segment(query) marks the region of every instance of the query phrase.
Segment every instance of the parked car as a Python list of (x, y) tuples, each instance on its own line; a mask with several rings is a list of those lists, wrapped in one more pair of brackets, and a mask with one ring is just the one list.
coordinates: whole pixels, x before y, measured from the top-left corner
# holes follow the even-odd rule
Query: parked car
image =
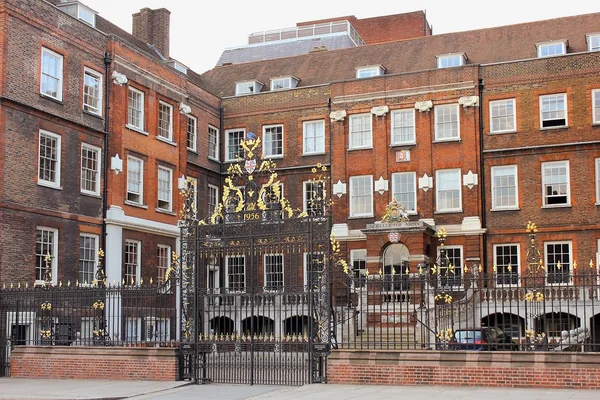
[(498, 350), (511, 351), (515, 351), (519, 350), (519, 345), (514, 341), (512, 337), (498, 328), (492, 327), (483, 327), (479, 328), (461, 329), (455, 331), (452, 338), (449, 343), (449, 348), (453, 350), (485, 350), (494, 351)]

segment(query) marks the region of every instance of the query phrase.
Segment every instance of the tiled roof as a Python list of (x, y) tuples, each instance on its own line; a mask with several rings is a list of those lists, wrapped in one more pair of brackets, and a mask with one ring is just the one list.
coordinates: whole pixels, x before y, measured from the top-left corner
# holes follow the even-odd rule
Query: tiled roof
[(235, 82), (247, 80), (256, 80), (267, 83), (272, 77), (292, 75), (302, 79), (298, 87), (325, 84), (331, 82), (354, 79), (356, 67), (368, 65), (383, 65), (387, 70), (386, 74), (392, 74), (431, 69), (436, 68), (436, 56), (449, 53), (466, 53), (469, 64), (482, 64), (532, 58), (536, 57), (536, 43), (565, 39), (569, 41), (568, 53), (587, 51), (586, 34), (600, 31), (600, 13), (589, 14), (476, 30), (429, 36), (409, 40), (337, 50), (333, 50), (277, 59), (222, 66), (217, 67), (200, 75), (198, 82), (209, 91), (222, 97), (235, 95)]

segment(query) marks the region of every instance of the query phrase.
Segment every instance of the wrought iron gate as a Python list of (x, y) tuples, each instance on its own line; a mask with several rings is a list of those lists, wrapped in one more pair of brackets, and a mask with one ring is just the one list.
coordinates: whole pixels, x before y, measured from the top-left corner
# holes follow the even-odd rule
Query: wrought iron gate
[(326, 215), (325, 182), (320, 174), (313, 181), (313, 198), (309, 212), (296, 213), (282, 195), (272, 161), (254, 158), (261, 141), (257, 138), (242, 143), (245, 158), (230, 167), (221, 202), (207, 220), (197, 221), (191, 195), (187, 196), (184, 221), (181, 228), (182, 254), (175, 269), (179, 271), (181, 300), (181, 365), (183, 377), (198, 383), (216, 382), (222, 383), (297, 385), (326, 381), (326, 358), (330, 348), (331, 319), (330, 282), (330, 218)]

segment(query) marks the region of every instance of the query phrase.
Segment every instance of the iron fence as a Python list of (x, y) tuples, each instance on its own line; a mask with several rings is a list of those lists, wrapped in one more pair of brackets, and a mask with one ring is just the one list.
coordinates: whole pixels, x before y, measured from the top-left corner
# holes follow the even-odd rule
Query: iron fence
[(409, 274), (364, 276), (349, 275), (337, 280), (337, 286), (334, 292), (334, 346), (346, 349), (477, 350), (548, 351), (600, 351), (600, 296), (599, 275), (595, 268), (585, 270), (563, 271), (559, 273), (536, 272), (500, 274), (485, 274), (476, 270), (464, 271), (461, 277), (449, 279), (427, 270)]

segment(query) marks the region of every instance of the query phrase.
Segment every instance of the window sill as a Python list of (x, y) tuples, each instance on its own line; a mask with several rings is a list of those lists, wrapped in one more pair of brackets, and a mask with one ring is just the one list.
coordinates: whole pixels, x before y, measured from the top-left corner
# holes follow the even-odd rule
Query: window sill
[(65, 105), (64, 104), (62, 100), (62, 99), (55, 98), (42, 93), (39, 94), (41, 98), (46, 99), (61, 105)]
[(417, 143), (415, 142), (408, 142), (406, 143), (394, 143), (390, 144), (389, 148), (407, 147), (412, 147), (417, 145)]
[(562, 125), (564, 126), (546, 127), (542, 127), (538, 130), (543, 131), (553, 131), (566, 130), (570, 127), (567, 125)]
[(517, 132), (517, 130), (510, 130), (508, 131), (503, 131), (491, 132), (491, 131), (487, 134), (491, 135), (495, 135), (512, 134), (516, 134)]
[(47, 182), (38, 180), (37, 184), (40, 186), (57, 190), (63, 190), (62, 186)]
[(267, 159), (282, 159), (285, 157), (282, 155), (273, 155), (271, 156), (265, 156), (262, 158)]
[(137, 203), (127, 200), (125, 200), (124, 203), (125, 205), (129, 205), (130, 206), (144, 209), (148, 209), (148, 206), (143, 204)]
[(102, 196), (98, 193), (90, 192), (80, 191), (80, 194), (83, 196), (99, 199), (102, 199)]
[(83, 109), (82, 111), (83, 113), (92, 117), (98, 118), (98, 119), (102, 120), (104, 119), (102, 115), (103, 114), (94, 113), (90, 111)]
[(557, 205), (544, 205), (540, 208), (545, 209), (564, 208), (570, 208), (573, 206), (570, 204), (561, 204)]
[(208, 159), (215, 162), (219, 162), (221, 161), (217, 158), (212, 157), (208, 156), (207, 157)]
[(364, 147), (359, 147), (349, 148), (348, 147), (347, 152), (349, 152), (364, 150), (373, 150), (373, 147), (371, 146), (368, 146)]
[(459, 209), (455, 210), (446, 210), (438, 211), (434, 212), (434, 215), (447, 214), (459, 213), (463, 213), (463, 211), (462, 209)]
[(302, 156), (303, 157), (311, 156), (324, 155), (327, 153), (325, 152), (315, 152), (311, 153), (303, 153)]
[(160, 213), (174, 216), (178, 216), (176, 215), (178, 214), (170, 210), (167, 210), (159, 208), (155, 208), (155, 211)]
[(451, 139), (434, 139), (433, 143), (460, 143), (461, 141), (461, 139), (459, 138), (453, 138)]
[(144, 135), (149, 136), (148, 132), (145, 131), (135, 126), (128, 124), (127, 124), (124, 126), (128, 129)]
[(193, 153), (197, 155), (198, 153), (199, 152), (195, 149), (194, 149), (187, 147), (187, 151)]
[(518, 207), (513, 207), (515, 208), (494, 208), (490, 209), (490, 212), (497, 212), (514, 211), (518, 211), (522, 210)]
[(156, 136), (156, 139), (167, 144), (171, 145), (176, 147), (177, 145), (176, 143), (171, 140), (165, 138), (161, 136)]
[(361, 219), (372, 218), (375, 216), (372, 214), (368, 215), (363, 215), (349, 216), (348, 219), (353, 219), (351, 220), (357, 219)]
[(592, 123), (592, 126), (595, 127), (600, 127), (600, 121)]

